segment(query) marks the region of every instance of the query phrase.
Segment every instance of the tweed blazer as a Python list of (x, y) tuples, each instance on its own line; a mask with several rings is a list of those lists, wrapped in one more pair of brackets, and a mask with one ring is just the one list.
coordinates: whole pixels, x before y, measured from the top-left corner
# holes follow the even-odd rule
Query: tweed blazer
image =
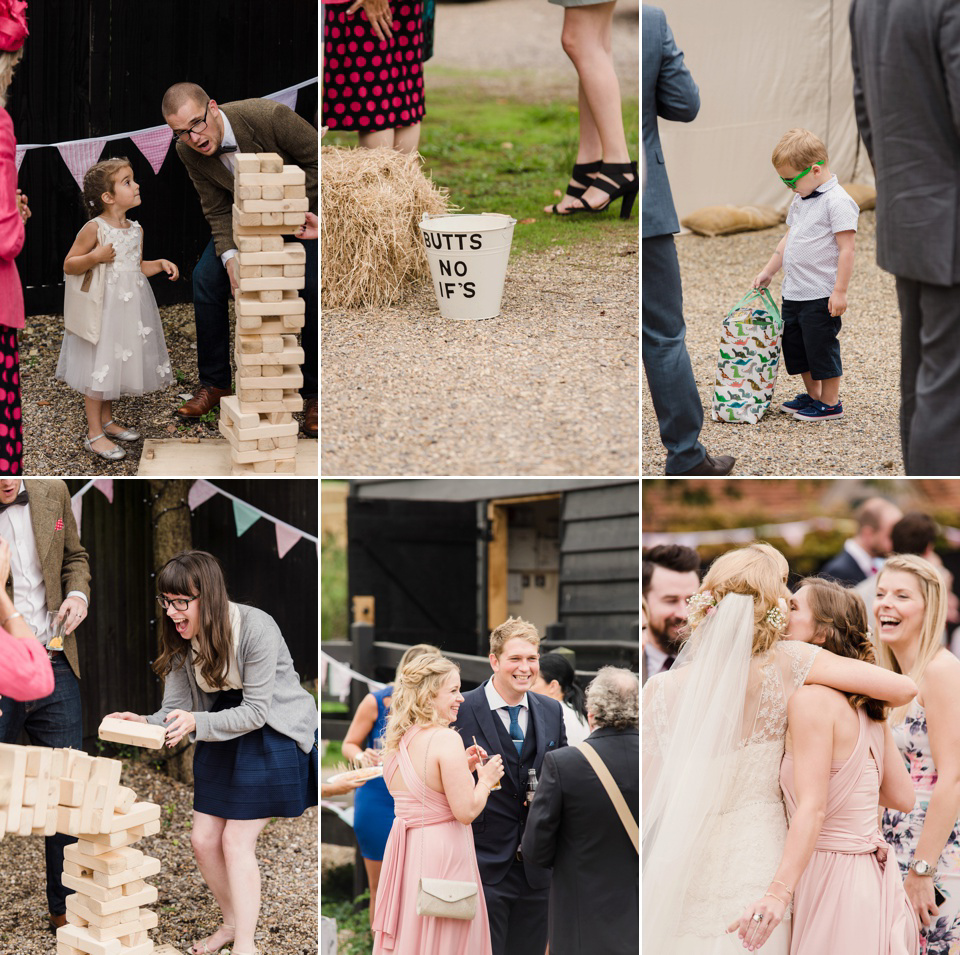
[(641, 110), (646, 181), (642, 203), (642, 234), (644, 238), (676, 233), (680, 229), (665, 166), (659, 135), (658, 116), (675, 121), (690, 122), (697, 116), (700, 106), (699, 90), (684, 63), (683, 55), (677, 46), (663, 11), (656, 7), (643, 4), (642, 9), (642, 93)]
[[(301, 166), (306, 176), (306, 188), (310, 211), (316, 214), (318, 210), (318, 135), (315, 128), (285, 105), (266, 99), (248, 99), (225, 104), (219, 107), (227, 116), (235, 134), (239, 152), (273, 152), (279, 154), (285, 164)], [(177, 154), (185, 166), (200, 198), (203, 212), (211, 228), (217, 256), (236, 247), (232, 229), (232, 215), (234, 176), (218, 157), (204, 156), (178, 141), (176, 146)]]
[[(65, 482), (55, 479), (25, 479), (23, 483), (29, 497), (30, 516), (47, 596), (47, 609), (52, 612), (59, 610), (65, 595), (72, 591), (81, 592), (90, 601), (90, 574), (88, 554), (81, 544), (71, 505), (70, 495)], [(64, 655), (76, 676), (80, 678), (76, 634), (73, 630), (64, 640)], [(6, 584), (8, 595), (13, 596), (13, 580), (11, 575)]]

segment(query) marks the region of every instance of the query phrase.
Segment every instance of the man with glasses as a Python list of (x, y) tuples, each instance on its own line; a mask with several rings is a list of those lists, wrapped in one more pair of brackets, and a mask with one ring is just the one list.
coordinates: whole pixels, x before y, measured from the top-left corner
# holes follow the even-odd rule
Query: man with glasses
[[(14, 744), (25, 730), (30, 744), (55, 748), (82, 748), (82, 716), (79, 683), (79, 668), (75, 629), (87, 617), (90, 575), (88, 555), (81, 545), (68, 490), (63, 481), (51, 479), (39, 480), (4, 479), (0, 481), (0, 536), (9, 543), (11, 560), (10, 579), (1, 583), (12, 597), (18, 615), (22, 615), (40, 640), (47, 645), (54, 676), (54, 692), (43, 699), (25, 703), (4, 699), (0, 716), (0, 742)], [(45, 838), (46, 890), (51, 929), (66, 925), (65, 900), (70, 891), (61, 884), (64, 847), (77, 839), (59, 833)], [(64, 619), (66, 633), (60, 649), (54, 649), (47, 612), (58, 612)]]
[[(228, 302), (237, 289), (236, 248), (232, 230), (232, 216), (234, 175), (233, 158), (234, 153), (276, 152), (286, 163), (304, 169), (311, 214), (317, 215), (318, 169), (318, 138), (313, 126), (284, 105), (267, 99), (250, 99), (219, 105), (194, 83), (177, 83), (166, 91), (161, 107), (164, 118), (173, 131), (177, 152), (196, 189), (213, 236), (193, 271), (194, 308), (196, 317), (199, 389), (176, 413), (181, 420), (194, 421), (218, 406), (221, 398), (231, 393)], [(300, 294), (306, 302), (305, 324), (300, 337), (305, 356), (303, 368), (304, 434), (316, 438), (318, 430), (317, 383), (317, 285), (318, 257), (315, 247), (307, 249), (305, 287)], [(299, 242), (306, 232), (298, 232)]]

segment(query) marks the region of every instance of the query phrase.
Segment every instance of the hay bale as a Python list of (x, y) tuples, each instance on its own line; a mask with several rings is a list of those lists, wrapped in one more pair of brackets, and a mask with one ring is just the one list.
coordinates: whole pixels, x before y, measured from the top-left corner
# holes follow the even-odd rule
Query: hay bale
[(682, 220), (683, 226), (698, 234), (713, 237), (768, 228), (776, 225), (784, 220), (786, 215), (769, 206), (743, 206), (724, 205), (704, 207), (697, 210)]
[(867, 184), (857, 183), (845, 183), (842, 187), (854, 200), (857, 204), (862, 212), (875, 209), (877, 193), (875, 187)]
[(421, 233), (417, 225), (424, 213), (438, 214), (449, 211), (446, 192), (424, 176), (418, 154), (404, 154), (386, 147), (374, 149), (321, 148), (321, 301), (324, 308), (344, 308), (356, 306), (380, 307), (400, 302), (407, 284), (428, 280), (430, 274)]

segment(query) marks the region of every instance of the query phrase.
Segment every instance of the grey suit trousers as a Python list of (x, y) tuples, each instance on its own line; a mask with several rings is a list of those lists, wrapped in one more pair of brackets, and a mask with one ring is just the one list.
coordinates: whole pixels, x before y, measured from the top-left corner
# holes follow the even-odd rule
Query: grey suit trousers
[(901, 398), (900, 419), (901, 443), (906, 475), (960, 475), (960, 442), (956, 439), (960, 431), (960, 286), (942, 286), (896, 277), (896, 285), (901, 315)]
[(691, 469), (703, 462), (706, 452), (698, 439), (703, 423), (703, 410), (685, 342), (681, 279), (673, 234), (642, 238), (642, 354), (644, 369), (658, 421), (661, 440), (667, 451), (666, 473), (677, 474)]

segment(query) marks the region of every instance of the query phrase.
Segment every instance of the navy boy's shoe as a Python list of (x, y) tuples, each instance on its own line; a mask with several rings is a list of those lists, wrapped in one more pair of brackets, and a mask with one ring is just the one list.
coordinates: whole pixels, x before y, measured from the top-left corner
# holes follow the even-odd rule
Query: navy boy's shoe
[(800, 393), (794, 399), (783, 402), (780, 406), (781, 410), (790, 414), (794, 413), (809, 407), (815, 401), (806, 393)]
[(794, 415), (795, 420), (816, 422), (840, 418), (843, 416), (843, 411), (842, 402), (839, 402), (835, 405), (831, 406), (817, 400), (813, 400), (811, 405), (804, 409), (798, 410)]

